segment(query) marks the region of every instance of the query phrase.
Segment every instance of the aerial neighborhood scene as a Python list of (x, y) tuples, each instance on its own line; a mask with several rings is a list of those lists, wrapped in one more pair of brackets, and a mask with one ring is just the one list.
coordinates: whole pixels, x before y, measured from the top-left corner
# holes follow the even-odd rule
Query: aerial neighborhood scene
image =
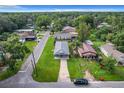
[[(101, 11), (103, 10), (95, 11), (86, 11), (84, 6), (54, 6), (32, 6), (27, 6), (22, 5), (23, 9), (27, 9), (26, 11), (22, 10), (20, 13), (14, 6), (12, 9), (6, 8), (0, 9), (0, 87), (3, 88), (7, 87), (14, 88), (18, 87), (22, 88), (25, 87), (34, 88), (32, 87), (41, 88), (76, 88), (80, 88), (87, 87), (91, 88), (114, 87), (124, 87), (124, 26), (124, 12), (122, 12), (124, 10), (124, 6), (120, 6), (121, 12), (119, 12), (115, 9), (119, 6), (90, 6), (87, 10), (91, 10), (89, 8), (98, 9), (105, 9), (113, 8), (113, 11)], [(35, 9), (45, 9), (44, 7), (51, 9), (52, 10), (43, 10), (42, 12), (38, 11), (38, 13)], [(63, 9), (56, 12), (55, 8)], [(69, 8), (67, 12), (63, 10), (67, 8)], [(79, 7), (83, 11), (75, 11), (79, 9)], [(32, 12), (30, 11), (31, 9), (35, 11)], [(70, 12), (69, 9), (73, 9)]]

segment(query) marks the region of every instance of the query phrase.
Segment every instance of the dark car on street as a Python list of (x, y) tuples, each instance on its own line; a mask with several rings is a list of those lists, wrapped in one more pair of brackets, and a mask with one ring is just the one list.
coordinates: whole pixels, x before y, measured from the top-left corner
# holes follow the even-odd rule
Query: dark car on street
[(86, 79), (76, 79), (73, 81), (75, 85), (88, 85), (88, 80)]

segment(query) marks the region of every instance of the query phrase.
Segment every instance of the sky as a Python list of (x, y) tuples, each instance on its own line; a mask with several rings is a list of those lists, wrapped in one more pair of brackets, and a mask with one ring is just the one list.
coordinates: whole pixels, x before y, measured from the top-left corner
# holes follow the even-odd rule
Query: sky
[(120, 12), (124, 12), (124, 5), (0, 5), (0, 12), (56, 12), (71, 11), (80, 11), (89, 12), (100, 11), (98, 12), (102, 11), (104, 12), (105, 11)]

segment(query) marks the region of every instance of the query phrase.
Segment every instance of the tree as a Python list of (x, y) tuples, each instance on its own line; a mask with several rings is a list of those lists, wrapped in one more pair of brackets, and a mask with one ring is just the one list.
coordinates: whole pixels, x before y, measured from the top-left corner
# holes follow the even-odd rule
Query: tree
[(117, 33), (113, 38), (112, 42), (116, 45), (117, 49), (123, 52), (124, 52), (124, 31), (122, 29), (122, 31)]
[(76, 30), (78, 30), (79, 40), (83, 42), (84, 41), (88, 38), (89, 34), (89, 30), (88, 26), (84, 23), (80, 23), (82, 24), (79, 24), (79, 29)]
[(75, 19), (75, 26), (77, 26), (81, 23), (86, 23), (86, 25), (90, 25), (92, 28), (94, 26), (93, 17), (88, 15), (82, 15), (78, 17)]
[(11, 32), (18, 27), (17, 26), (17, 25), (8, 18), (10, 17), (4, 16), (0, 16), (0, 33), (2, 33), (6, 31), (7, 32)]
[(97, 30), (95, 34), (96, 34), (96, 38), (98, 39), (102, 39), (100, 40), (106, 41), (107, 40), (107, 36), (110, 32), (111, 34), (111, 29), (108, 27), (104, 26), (98, 29)]
[(49, 27), (51, 23), (51, 19), (46, 15), (41, 15), (43, 16), (38, 16), (36, 20), (36, 26), (40, 28), (42, 28), (44, 26), (46, 30), (48, 25)]
[(115, 70), (115, 66), (114, 66), (116, 62), (115, 60), (110, 57), (106, 58), (102, 58), (105, 59), (101, 61), (100, 64), (101, 66), (102, 64), (102, 69), (104, 69), (110, 72), (111, 73), (113, 73)]

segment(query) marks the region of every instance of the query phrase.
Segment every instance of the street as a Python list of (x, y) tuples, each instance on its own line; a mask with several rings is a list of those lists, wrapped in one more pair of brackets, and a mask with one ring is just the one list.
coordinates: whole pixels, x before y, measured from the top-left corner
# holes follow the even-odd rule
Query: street
[[(19, 72), (15, 75), (5, 80), (1, 81), (0, 82), (0, 87), (3, 88), (124, 88), (124, 81), (89, 81), (89, 85), (87, 86), (76, 86), (72, 83), (74, 82), (50, 82), (46, 83), (48, 82), (41, 83), (33, 80), (32, 77), (32, 72), (33, 70), (31, 62), (32, 58), (32, 55), (30, 55), (22, 66)], [(35, 47), (34, 52), (36, 62), (38, 62), (38, 60), (40, 56), (41, 55), (47, 41), (50, 35), (49, 36), (49, 32), (46, 32), (46, 33), (37, 46)]]

